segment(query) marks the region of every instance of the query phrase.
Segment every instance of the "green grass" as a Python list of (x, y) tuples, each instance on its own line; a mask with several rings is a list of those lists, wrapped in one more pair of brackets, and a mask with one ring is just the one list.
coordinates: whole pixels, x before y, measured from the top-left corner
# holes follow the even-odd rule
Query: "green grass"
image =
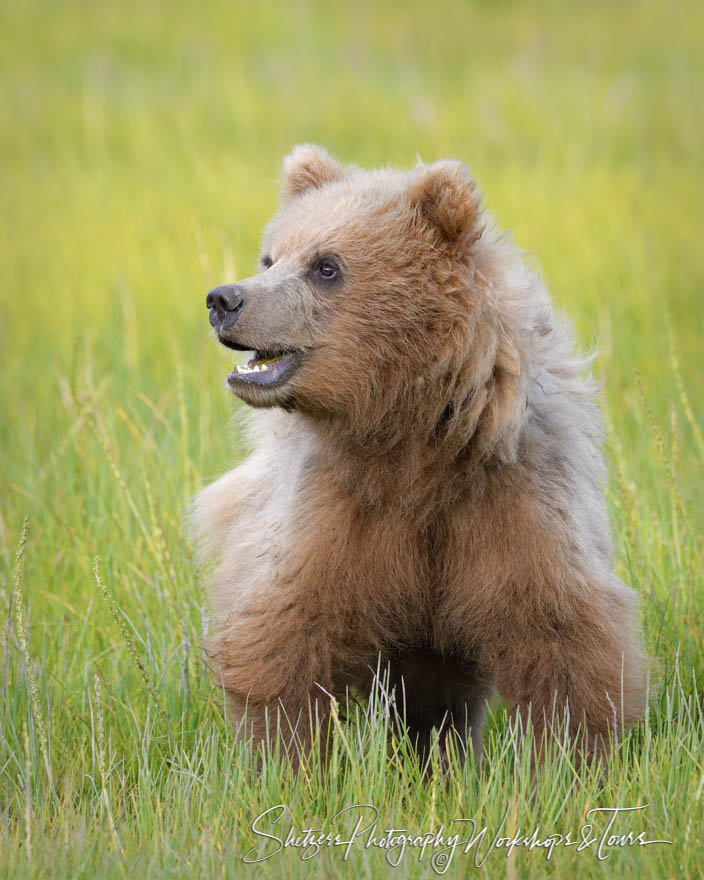
[[(533, 831), (578, 835), (591, 807), (650, 806), (615, 827), (673, 843), (613, 850), (606, 862), (575, 847), (490, 854), (483, 870), (490, 877), (701, 877), (704, 808), (704, 665), (703, 416), (704, 249), (701, 245), (704, 148), (704, 10), (695, 2), (607, 3), (369, 3), (128, 3), (3, 1), (0, 22), (0, 191), (1, 509), (2, 693), (0, 705), (0, 867), (6, 876), (96, 877), (139, 876), (434, 877), (428, 858), (409, 850), (393, 869), (380, 849), (325, 850), (308, 862), (293, 848), (257, 865), (244, 865), (242, 855), (260, 843), (250, 824), (265, 809), (286, 803), (296, 826), (339, 830), (334, 815), (347, 804), (375, 804), (382, 827), (454, 833), (454, 818), (472, 818), (493, 832)], [(223, 696), (201, 663), (202, 602), (184, 517), (194, 491), (245, 454), (239, 430), (244, 414), (222, 387), (229, 359), (210, 342), (203, 296), (214, 284), (251, 273), (262, 227), (274, 209), (280, 157), (302, 140), (319, 141), (343, 159), (365, 165), (412, 163), (451, 154), (469, 163), (493, 213), (538, 260), (555, 300), (574, 317), (583, 346), (597, 345), (609, 427), (610, 499), (620, 575), (640, 591), (647, 644), (659, 663), (658, 685), (643, 723), (619, 741), (603, 785), (584, 770), (575, 776), (568, 751), (554, 753), (531, 799), (524, 746), (514, 747), (503, 706), (494, 706), (481, 764), (424, 777), (401, 739), (385, 747), (389, 711), (382, 692), (366, 711), (354, 705), (336, 727), (325, 778), (315, 769), (296, 777), (275, 761), (256, 774), (249, 750), (234, 741), (223, 716)], [(446, 876), (471, 876), (474, 856), (455, 855)], [(31, 521), (17, 579), (14, 564), (25, 516)], [(93, 575), (97, 555), (108, 601)]]

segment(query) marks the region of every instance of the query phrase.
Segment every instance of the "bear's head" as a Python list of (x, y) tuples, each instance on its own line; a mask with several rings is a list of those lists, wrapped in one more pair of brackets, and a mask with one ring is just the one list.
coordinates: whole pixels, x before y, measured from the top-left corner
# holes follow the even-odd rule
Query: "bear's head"
[(461, 162), (445, 160), (404, 172), (388, 169), (369, 171), (339, 164), (318, 146), (297, 146), (284, 161), (282, 206), (264, 234), (260, 272), (240, 282), (215, 288), (207, 297), (211, 323), (220, 342), (233, 349), (251, 352), (227, 377), (233, 393), (252, 406), (293, 409), (366, 441), (392, 445), (411, 433), (447, 434), (463, 414), (476, 424), (501, 378), (496, 367), (502, 356), (509, 374), (518, 374), (515, 353), (501, 355), (497, 320), (490, 320), (491, 267), (483, 267), (478, 253), (482, 230), (479, 198), (474, 182)]

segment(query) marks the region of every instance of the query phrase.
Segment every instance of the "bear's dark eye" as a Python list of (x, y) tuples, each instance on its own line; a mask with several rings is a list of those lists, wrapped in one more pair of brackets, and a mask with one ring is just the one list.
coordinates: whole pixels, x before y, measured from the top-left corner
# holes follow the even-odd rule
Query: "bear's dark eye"
[(268, 254), (261, 257), (260, 261), (264, 269), (268, 269), (274, 264), (272, 259)]
[(329, 257), (324, 257), (318, 261), (315, 268), (318, 275), (322, 278), (329, 281), (335, 279), (339, 273), (339, 268), (334, 260)]

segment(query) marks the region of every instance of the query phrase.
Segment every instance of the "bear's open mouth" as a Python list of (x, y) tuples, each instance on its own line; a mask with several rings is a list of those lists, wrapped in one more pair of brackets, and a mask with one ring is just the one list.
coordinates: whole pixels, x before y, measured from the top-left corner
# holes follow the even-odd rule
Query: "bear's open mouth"
[(294, 351), (257, 351), (245, 352), (246, 365), (237, 365), (228, 376), (228, 383), (232, 386), (242, 382), (266, 386), (279, 385), (288, 380), (298, 365), (300, 358), (300, 352)]

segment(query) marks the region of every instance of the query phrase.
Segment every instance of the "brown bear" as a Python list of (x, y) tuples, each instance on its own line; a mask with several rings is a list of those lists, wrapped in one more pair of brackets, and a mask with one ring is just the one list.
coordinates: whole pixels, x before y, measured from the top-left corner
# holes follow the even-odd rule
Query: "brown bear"
[(406, 172), (342, 166), (319, 147), (304, 144), (285, 159), (282, 207), (265, 232), (260, 271), (240, 283), (217, 286), (206, 298), (217, 340), (233, 350), (250, 352), (226, 379), (234, 394), (255, 408), (252, 455), (203, 491), (196, 500), (195, 517), (204, 556), (217, 561), (209, 582), (214, 611), (206, 644), (242, 734), (265, 744), (279, 714), (294, 755), (311, 744), (311, 711), (324, 720), (332, 697), (343, 699), (348, 688), (368, 692), (381, 659), (405, 704), (405, 721), (420, 750), (427, 748), (434, 727), (443, 737), (450, 726), (478, 752), (487, 699), (495, 687), (532, 726), (538, 743), (561, 723), (586, 755), (603, 754), (612, 736), (643, 713), (647, 666), (637, 626), (636, 595), (613, 574), (612, 545), (602, 491), (601, 423), (593, 383), (583, 376), (589, 360), (575, 356), (568, 323), (554, 312), (545, 289), (504, 235), (496, 235), (482, 208), (475, 184), (462, 164), (447, 159)]

